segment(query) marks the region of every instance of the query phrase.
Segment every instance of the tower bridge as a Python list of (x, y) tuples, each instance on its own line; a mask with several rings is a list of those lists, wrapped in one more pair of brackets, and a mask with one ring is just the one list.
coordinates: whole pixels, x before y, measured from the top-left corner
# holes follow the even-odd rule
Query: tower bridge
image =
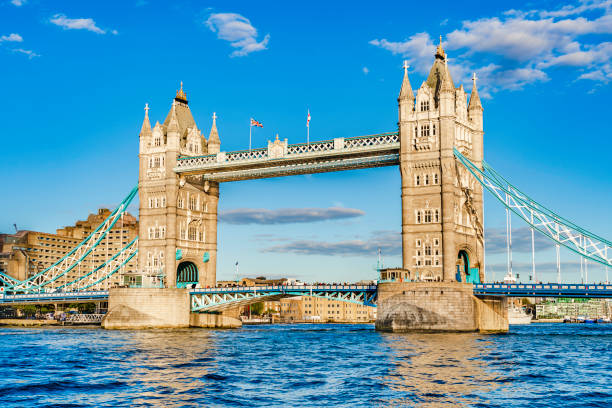
[[(439, 44), (428, 77), (415, 92), (410, 82), (406, 63), (398, 100), (398, 131), (296, 144), (277, 138), (265, 148), (223, 152), (214, 113), (208, 139), (194, 121), (182, 84), (163, 123), (150, 124), (148, 104), (139, 136), (139, 184), (98, 229), (54, 265), (23, 281), (0, 273), (5, 291), (3, 302), (33, 301), (37, 294), (56, 298), (76, 296), (85, 291), (101, 291), (109, 300), (109, 313), (105, 319), (105, 327), (179, 327), (204, 324), (201, 315), (267, 299), (304, 294), (378, 305), (377, 329), (396, 331), (507, 331), (506, 296), (564, 296), (608, 296), (611, 287), (542, 287), (498, 286), (484, 283), (484, 241), (483, 196), (484, 188), (532, 228), (556, 244), (567, 248), (582, 257), (608, 267), (612, 265), (612, 243), (567, 220), (529, 197), (487, 164), (483, 156), (483, 109), (474, 75), (470, 94), (454, 83), (447, 65), (445, 52)], [(244, 180), (376, 167), (398, 166), (401, 178), (402, 234), (402, 265), (386, 275), (394, 277), (367, 288), (337, 287), (216, 288), (217, 240), (217, 217), (220, 183)], [(138, 192), (139, 198), (139, 237), (93, 270), (80, 272), (79, 265), (105, 237)], [(108, 278), (137, 255), (139, 274), (156, 288), (108, 288)]]

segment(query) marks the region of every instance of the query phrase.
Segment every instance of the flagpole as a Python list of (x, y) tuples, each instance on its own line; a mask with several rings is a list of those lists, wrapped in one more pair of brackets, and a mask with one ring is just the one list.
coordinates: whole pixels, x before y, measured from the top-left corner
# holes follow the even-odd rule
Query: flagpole
[[(252, 129), (252, 125), (250, 122), (249, 131), (250, 129), (249, 134), (249, 153), (251, 150), (251, 145)], [(252, 122), (252, 119), (251, 120)]]
[(307, 130), (307, 144), (309, 144), (309, 125), (308, 123)]

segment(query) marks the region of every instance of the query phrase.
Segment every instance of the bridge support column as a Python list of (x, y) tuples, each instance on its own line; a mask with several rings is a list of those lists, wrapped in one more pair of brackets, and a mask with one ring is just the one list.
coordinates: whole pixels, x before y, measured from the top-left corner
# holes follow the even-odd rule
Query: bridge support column
[(377, 319), (375, 325), (377, 330), (381, 331), (402, 332), (473, 332), (478, 331), (487, 333), (508, 331), (507, 308), (507, 299), (502, 297), (488, 297), (481, 299), (473, 295), (472, 284), (453, 282), (389, 282), (378, 284), (378, 304)]

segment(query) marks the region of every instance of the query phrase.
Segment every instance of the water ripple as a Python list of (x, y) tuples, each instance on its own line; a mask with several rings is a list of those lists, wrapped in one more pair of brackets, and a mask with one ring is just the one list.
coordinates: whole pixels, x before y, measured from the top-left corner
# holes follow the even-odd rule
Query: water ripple
[(533, 324), (525, 327), (512, 327), (509, 335), (449, 334), (393, 334), (376, 332), (371, 325), (283, 325), (248, 327), (238, 330), (198, 330), (117, 331), (71, 328), (0, 328), (0, 396), (4, 407), (42, 406), (55, 407), (185, 406), (243, 407), (361, 407), (415, 406), (424, 407), (548, 407), (552, 406), (587, 407), (609, 406), (612, 395), (612, 325)]

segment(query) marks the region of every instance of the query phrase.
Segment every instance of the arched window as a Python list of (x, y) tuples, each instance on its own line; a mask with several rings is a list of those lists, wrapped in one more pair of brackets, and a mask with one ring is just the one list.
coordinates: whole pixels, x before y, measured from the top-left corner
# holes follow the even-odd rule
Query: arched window
[(435, 209), (434, 214), (434, 222), (439, 222), (439, 210), (437, 209)]
[(426, 223), (431, 223), (432, 221), (432, 211), (430, 210), (425, 210), (424, 221)]
[(420, 185), (420, 177), (421, 176), (417, 175), (415, 177), (415, 185), (418, 186)]
[(197, 204), (196, 197), (195, 195), (191, 195), (189, 199), (189, 209), (192, 210), (196, 210), (197, 208)]
[(433, 184), (436, 185), (437, 185), (439, 181), (438, 179), (438, 175), (439, 174), (435, 173), (433, 175)]
[(422, 218), (421, 212), (420, 210), (416, 212), (416, 223), (419, 224), (423, 221), (422, 220), (421, 218)]
[(161, 139), (160, 137), (156, 137), (154, 141), (154, 145), (157, 147), (159, 147), (161, 144)]
[(422, 100), (420, 104), (420, 110), (423, 111), (428, 111), (429, 109), (429, 101), (427, 100)]
[(429, 174), (425, 174), (424, 177), (424, 183), (425, 185), (429, 185)]

